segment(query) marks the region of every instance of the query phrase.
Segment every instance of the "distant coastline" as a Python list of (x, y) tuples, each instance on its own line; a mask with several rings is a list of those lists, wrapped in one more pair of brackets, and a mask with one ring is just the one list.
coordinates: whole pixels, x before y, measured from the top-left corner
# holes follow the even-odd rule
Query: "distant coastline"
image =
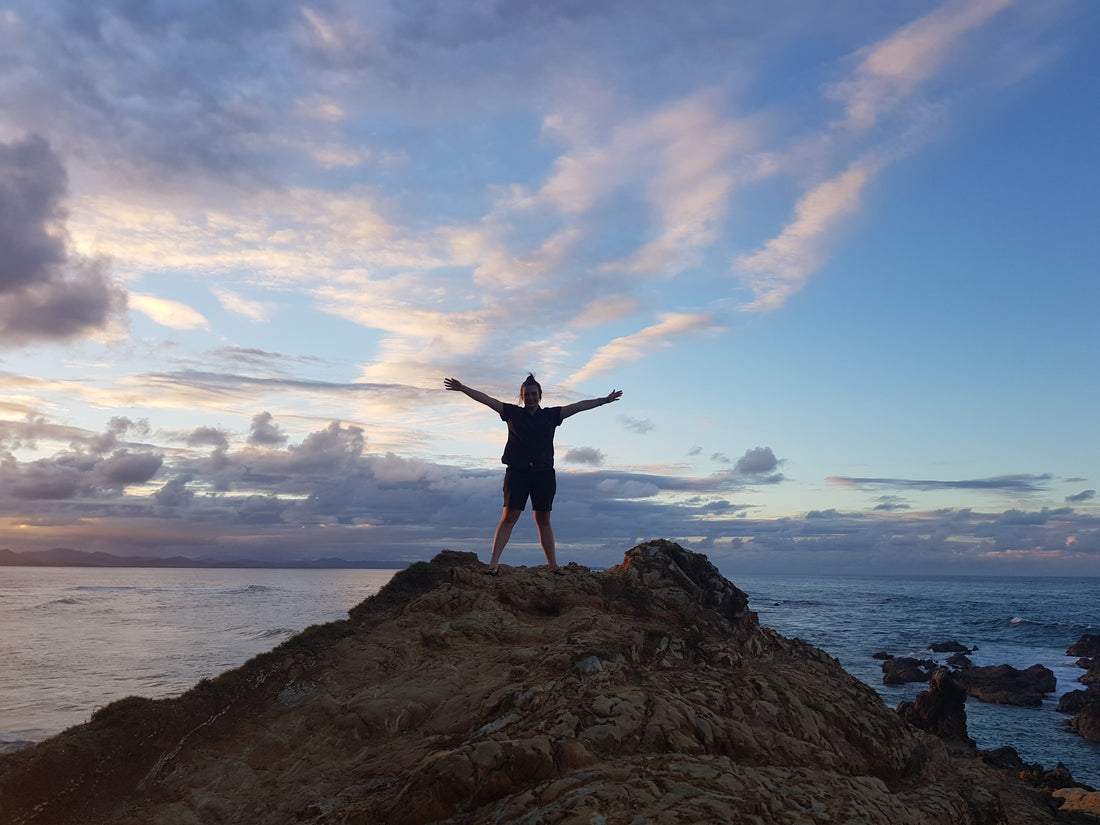
[(360, 561), (335, 558), (281, 562), (246, 559), (221, 560), (203, 559), (193, 559), (181, 556), (175, 556), (167, 558), (119, 556), (103, 552), (88, 552), (65, 548), (56, 548), (49, 550), (18, 553), (9, 549), (0, 549), (0, 566), (67, 567), (209, 568), (315, 569), (403, 569), (408, 566), (408, 562), (398, 561)]

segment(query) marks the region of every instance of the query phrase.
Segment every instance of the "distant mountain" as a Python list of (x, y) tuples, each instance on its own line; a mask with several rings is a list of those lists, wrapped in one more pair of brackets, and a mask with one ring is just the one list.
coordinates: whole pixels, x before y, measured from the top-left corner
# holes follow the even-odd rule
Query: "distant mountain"
[(408, 566), (408, 562), (387, 560), (379, 561), (347, 560), (339, 558), (328, 558), (287, 562), (279, 562), (248, 559), (221, 560), (205, 559), (196, 560), (181, 556), (165, 558), (118, 556), (103, 552), (88, 552), (65, 548), (54, 548), (49, 550), (17, 553), (9, 549), (0, 549), (0, 566), (109, 567), (176, 568), (257, 568), (292, 569), (402, 569)]

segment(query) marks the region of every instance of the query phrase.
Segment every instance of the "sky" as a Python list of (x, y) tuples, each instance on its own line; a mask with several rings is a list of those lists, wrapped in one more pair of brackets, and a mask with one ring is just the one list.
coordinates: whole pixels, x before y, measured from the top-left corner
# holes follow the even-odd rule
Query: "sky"
[[(1099, 313), (1100, 305), (1100, 5), (1090, 0), (655, 2), (650, 0), (152, 1), (0, 2), (0, 546), (21, 552), (58, 547), (131, 555), (292, 561), (327, 557), (412, 563), (446, 548), (487, 554), (501, 506), (505, 426), (489, 408), (442, 387), (448, 376), (510, 403), (533, 370), (549, 407), (623, 391), (621, 401), (570, 417), (557, 432), (558, 495), (552, 513), (560, 563), (611, 566), (636, 543), (663, 536), (706, 554), (724, 573), (1100, 575)], [(533, 519), (524, 515), (502, 560), (509, 565), (542, 562)]]

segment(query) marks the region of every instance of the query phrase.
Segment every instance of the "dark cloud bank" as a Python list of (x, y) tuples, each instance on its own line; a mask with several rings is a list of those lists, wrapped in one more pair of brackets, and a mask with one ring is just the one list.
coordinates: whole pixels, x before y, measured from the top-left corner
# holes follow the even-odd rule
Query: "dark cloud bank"
[(67, 174), (61, 162), (45, 139), (33, 136), (13, 143), (0, 143), (0, 263), (0, 346), (17, 346), (40, 342), (63, 341), (88, 335), (107, 326), (112, 319), (121, 319), (126, 308), (126, 293), (111, 279), (105, 262), (86, 259), (70, 251), (65, 237), (63, 200), (67, 193)]
[[(44, 543), (13, 546), (15, 550), (44, 549), (59, 544), (126, 555), (190, 555), (196, 558), (261, 558), (278, 561), (339, 556), (349, 559), (422, 559), (445, 547), (485, 552), (500, 508), (502, 470), (473, 470), (371, 452), (364, 429), (335, 421), (291, 445), (274, 417), (264, 411), (254, 416), (247, 434), (202, 427), (176, 438), (188, 449), (152, 447), (148, 423), (116, 416), (100, 434), (50, 428), (43, 423), (0, 423), (0, 509), (37, 527)], [(895, 496), (883, 496), (871, 512), (813, 511), (797, 518), (752, 518), (751, 489), (784, 481), (771, 448), (757, 447), (746, 451), (726, 472), (695, 478), (601, 470), (599, 450), (575, 447), (571, 460), (585, 469), (560, 468), (554, 523), (562, 557), (597, 566), (618, 562), (625, 547), (652, 537), (673, 537), (709, 554), (728, 573), (761, 571), (962, 573), (998, 570), (1005, 572), (1059, 572), (1049, 564), (1063, 559), (1100, 573), (1100, 520), (1065, 507), (983, 513), (965, 509), (910, 513)], [(540, 562), (535, 532), (528, 516), (517, 529), (506, 560), (520, 565)], [(20, 463), (11, 452), (37, 433), (40, 438), (69, 437), (68, 447), (47, 458)]]

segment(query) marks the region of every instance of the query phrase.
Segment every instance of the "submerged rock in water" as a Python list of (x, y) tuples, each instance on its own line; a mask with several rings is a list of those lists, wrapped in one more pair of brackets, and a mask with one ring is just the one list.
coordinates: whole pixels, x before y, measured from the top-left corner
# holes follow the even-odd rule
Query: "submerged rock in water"
[(954, 653), (969, 654), (975, 651), (954, 640), (945, 642), (934, 643), (929, 646), (930, 651), (938, 653)]
[(703, 557), (664, 540), (629, 550), (622, 564), (601, 573), (570, 565), (570, 576), (510, 567), (489, 578), (474, 554), (446, 552), (397, 574), (385, 588), (350, 611), (348, 620), (316, 627), (173, 700), (126, 699), (103, 708), (87, 723), (24, 751), (0, 756), (0, 820), (9, 825), (176, 825), (180, 823), (457, 825), (583, 823), (771, 822), (1030, 825), (1059, 821), (1051, 795), (1009, 777), (905, 722), (826, 653), (760, 626), (744, 595)]

